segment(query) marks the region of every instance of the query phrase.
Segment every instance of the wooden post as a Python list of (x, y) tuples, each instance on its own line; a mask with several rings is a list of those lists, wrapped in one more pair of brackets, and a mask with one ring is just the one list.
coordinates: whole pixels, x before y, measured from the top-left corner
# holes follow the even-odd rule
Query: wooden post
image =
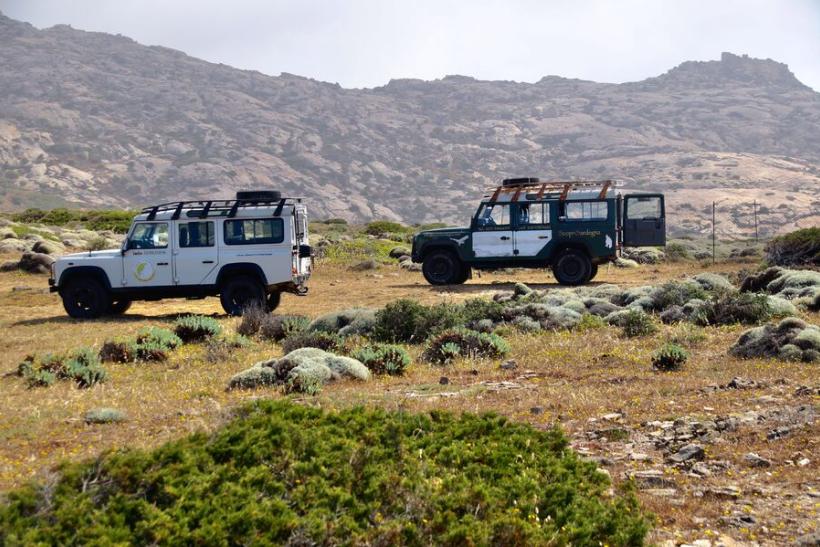
[(758, 217), (757, 213), (756, 200), (754, 200), (753, 204), (754, 218), (755, 240), (757, 244), (759, 240), (758, 237)]
[(715, 215), (716, 203), (717, 202), (713, 201), (712, 206), (712, 252), (713, 266), (716, 261), (716, 257), (715, 228)]

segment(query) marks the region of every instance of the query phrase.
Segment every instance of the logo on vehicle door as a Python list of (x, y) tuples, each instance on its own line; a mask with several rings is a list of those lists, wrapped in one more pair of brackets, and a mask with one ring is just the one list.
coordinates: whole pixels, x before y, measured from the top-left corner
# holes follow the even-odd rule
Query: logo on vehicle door
[(154, 266), (149, 262), (139, 262), (135, 267), (134, 274), (135, 278), (140, 281), (150, 281), (154, 277), (156, 272)]

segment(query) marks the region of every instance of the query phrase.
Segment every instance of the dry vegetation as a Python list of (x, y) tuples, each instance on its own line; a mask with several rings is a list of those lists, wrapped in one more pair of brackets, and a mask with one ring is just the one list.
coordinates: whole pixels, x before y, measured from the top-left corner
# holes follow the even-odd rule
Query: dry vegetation
[[(726, 534), (738, 540), (781, 544), (816, 529), (818, 504), (818, 426), (812, 418), (817, 408), (818, 365), (729, 357), (726, 352), (745, 327), (700, 328), (689, 325), (663, 326), (649, 338), (624, 338), (617, 327), (507, 336), (517, 368), (500, 369), (498, 360), (460, 360), (441, 368), (418, 362), (420, 346), (407, 346), (414, 360), (403, 377), (380, 376), (367, 383), (342, 382), (326, 388), (320, 395), (296, 399), (330, 409), (362, 404), (409, 410), (494, 411), (543, 429), (560, 423), (579, 452), (599, 459), (617, 483), (630, 471), (663, 467), (663, 455), (646, 440), (653, 427), (645, 423), (688, 417), (702, 420), (751, 412), (793, 411), (803, 405), (812, 417), (778, 440), (767, 440), (767, 430), (775, 428), (762, 417), (707, 445), (707, 461), (727, 461), (726, 470), (699, 477), (665, 468), (675, 491), (639, 490), (640, 501), (658, 517), (651, 540), (690, 540)], [(110, 381), (82, 390), (67, 382), (43, 389), (28, 389), (21, 379), (10, 375), (0, 380), (0, 489), (7, 490), (36, 477), (44, 480), (60, 461), (85, 459), (110, 448), (152, 447), (192, 431), (211, 430), (224, 421), (229, 410), (244, 401), (261, 397), (282, 398), (279, 388), (226, 392), (227, 379), (256, 361), (282, 355), (277, 343), (259, 342), (214, 357), (204, 345), (186, 345), (164, 363), (106, 364)], [(136, 303), (125, 317), (78, 323), (65, 316), (58, 298), (44, 291), (46, 276), (2, 272), (0, 276), (0, 370), (11, 373), (29, 352), (64, 351), (84, 345), (99, 348), (105, 339), (130, 335), (146, 325), (168, 326), (183, 313), (213, 314), (229, 334), (238, 322), (221, 314), (217, 299)], [(420, 275), (388, 264), (363, 274), (327, 261), (318, 265), (308, 298), (284, 297), (279, 313), (319, 314), (355, 306), (376, 307), (405, 296), (429, 304), (489, 295), (521, 281), (535, 288), (553, 287), (551, 274), (537, 271), (485, 274), (460, 287), (440, 289), (427, 285)], [(721, 262), (715, 268), (689, 261), (625, 270), (604, 267), (595, 281), (629, 285), (652, 284), (706, 271), (731, 273), (741, 265)], [(652, 352), (671, 339), (681, 340), (691, 356), (680, 372), (655, 373), (650, 364)], [(127, 415), (125, 423), (86, 424), (86, 412), (103, 407), (119, 409)], [(753, 389), (712, 389), (736, 377), (750, 378), (759, 384)], [(773, 462), (769, 468), (749, 467), (743, 459), (751, 451)], [(754, 525), (731, 524), (729, 518), (741, 514), (752, 515)], [(741, 491), (737, 499), (728, 500), (718, 489), (735, 486)], [(818, 325), (819, 313), (807, 313), (804, 318)], [(815, 388), (809, 395), (795, 393), (800, 386)]]

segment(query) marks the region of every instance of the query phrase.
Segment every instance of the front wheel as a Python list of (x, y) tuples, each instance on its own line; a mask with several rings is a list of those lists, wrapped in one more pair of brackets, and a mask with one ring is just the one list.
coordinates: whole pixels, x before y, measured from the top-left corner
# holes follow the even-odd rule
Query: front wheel
[(70, 317), (78, 319), (92, 319), (100, 317), (108, 310), (111, 303), (110, 296), (103, 285), (95, 279), (77, 279), (69, 282), (62, 292), (62, 298), (64, 309)]
[(241, 316), (245, 308), (252, 306), (256, 306), (262, 308), (266, 306), (265, 292), (263, 287), (259, 281), (249, 276), (238, 276), (230, 279), (224, 284), (220, 292), (220, 300), (223, 308), (228, 315), (235, 316)]
[(467, 280), (463, 273), (465, 269), (456, 255), (449, 251), (441, 250), (439, 251), (434, 251), (425, 257), (422, 266), (422, 272), (426, 280), (432, 285), (443, 285), (461, 283)]
[(590, 281), (592, 280), (597, 276), (598, 270), (598, 265), (594, 263), (591, 267), (591, 272), (588, 280), (586, 281)]
[(557, 281), (563, 285), (575, 286), (584, 284), (588, 281), (592, 270), (592, 265), (588, 256), (583, 252), (573, 249), (569, 249), (561, 253), (553, 266), (553, 273)]

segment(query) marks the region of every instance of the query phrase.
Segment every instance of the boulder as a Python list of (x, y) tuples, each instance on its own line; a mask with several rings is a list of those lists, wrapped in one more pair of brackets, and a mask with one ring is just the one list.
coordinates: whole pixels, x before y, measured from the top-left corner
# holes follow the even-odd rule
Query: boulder
[(378, 264), (375, 260), (371, 259), (370, 260), (366, 260), (355, 264), (349, 267), (353, 271), (361, 271), (374, 270), (378, 268)]
[(407, 256), (410, 255), (410, 250), (405, 247), (399, 246), (392, 248), (389, 252), (389, 256), (395, 259), (399, 259), (403, 256)]
[(19, 266), (20, 269), (30, 273), (41, 273), (46, 274), (50, 273), (50, 267), (56, 260), (47, 254), (32, 252), (24, 252), (20, 259)]
[(32, 247), (32, 251), (36, 253), (40, 253), (48, 255), (57, 255), (65, 253), (65, 246), (55, 241), (47, 240), (37, 240)]

